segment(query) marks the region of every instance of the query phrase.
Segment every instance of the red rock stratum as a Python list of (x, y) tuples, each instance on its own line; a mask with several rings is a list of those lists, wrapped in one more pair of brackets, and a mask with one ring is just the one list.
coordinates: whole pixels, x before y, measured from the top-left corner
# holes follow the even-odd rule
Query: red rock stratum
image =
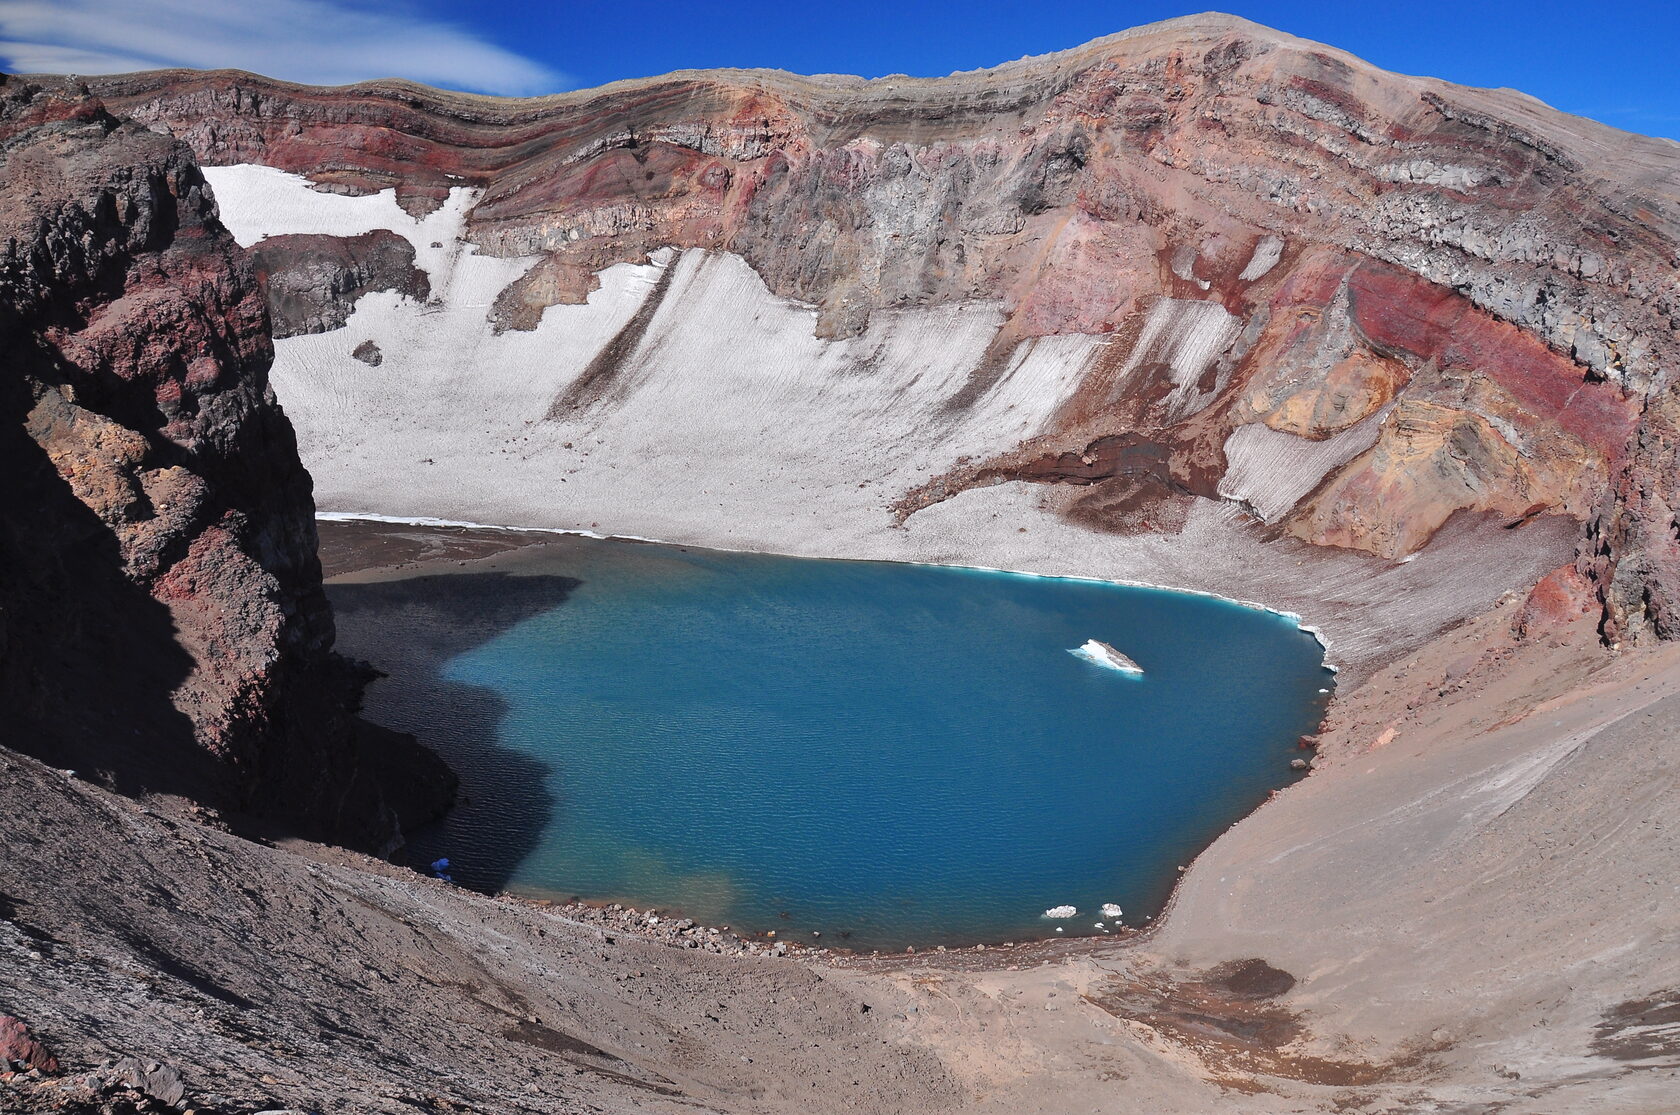
[[(529, 101), (466, 97), (393, 81), (319, 90), (228, 71), (0, 80), (0, 476), (0, 1089), (6, 1110), (396, 1110), (939, 1113), (1666, 1110), (1680, 1087), (1680, 844), (1680, 517), (1680, 145), (1618, 132), (1514, 94), (1384, 73), (1341, 52), (1217, 15), (1128, 31), (1068, 52), (940, 79), (803, 77), (777, 72), (687, 72)], [(842, 961), (723, 955), (637, 934), (646, 916), (580, 922), (564, 908), (472, 893), (339, 848), (246, 841), (166, 803), (199, 801), (232, 819), (378, 849), (447, 793), (435, 758), (353, 718), (363, 674), (332, 655), (306, 462), (325, 508), (622, 531), (692, 543), (1134, 578), (1258, 599), (1322, 626), (1344, 671), (1306, 777), (1188, 862), (1162, 924), (1132, 940)], [(368, 549), (445, 573), (528, 536), (393, 529)]]

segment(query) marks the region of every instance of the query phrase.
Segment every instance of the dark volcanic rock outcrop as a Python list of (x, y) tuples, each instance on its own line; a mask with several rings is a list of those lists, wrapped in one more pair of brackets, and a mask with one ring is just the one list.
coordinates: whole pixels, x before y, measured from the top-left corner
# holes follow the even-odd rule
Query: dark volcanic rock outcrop
[(353, 717), (365, 672), (331, 653), (334, 624), (320, 586), (310, 480), (297, 458), (293, 432), (266, 383), (272, 349), (262, 289), (245, 255), (224, 230), (190, 149), (177, 141), (116, 119), (81, 89), (10, 80), (0, 86), (0, 350), (0, 464), (8, 495), (0, 512), (0, 696), (6, 744), (129, 792), (179, 795), (220, 809), (264, 815), (292, 831), (374, 849), (390, 848), (402, 823), (421, 820), (447, 805), (454, 781), (434, 755)]
[(342, 328), (361, 295), (373, 291), (391, 291), (424, 301), (430, 290), (426, 274), (415, 267), (414, 250), (406, 240), (388, 231), (378, 230), (358, 236), (291, 235), (266, 238), (251, 250), (257, 270), (266, 283), (275, 339)]

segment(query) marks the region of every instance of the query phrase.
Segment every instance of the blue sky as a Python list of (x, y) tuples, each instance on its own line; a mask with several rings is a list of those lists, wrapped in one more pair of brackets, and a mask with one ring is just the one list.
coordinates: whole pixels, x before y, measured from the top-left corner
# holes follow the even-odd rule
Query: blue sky
[[(170, 65), (239, 67), (295, 80), (334, 83), (379, 76), (404, 76), (448, 87), (514, 94), (549, 92), (687, 68), (762, 66), (805, 72), (937, 75), (1069, 47), (1113, 31), (1204, 9), (1197, 3), (967, 0), (963, 3), (904, 0), (889, 4), (619, 0), (477, 0), (9, 0), (0, 0), (0, 67), (94, 73)], [(1350, 51), (1386, 69), (1437, 76), (1466, 84), (1516, 87), (1562, 109), (1636, 131), (1680, 139), (1680, 0), (1609, 0), (1605, 3), (1413, 0), (1407, 4), (1229, 0), (1221, 9)]]

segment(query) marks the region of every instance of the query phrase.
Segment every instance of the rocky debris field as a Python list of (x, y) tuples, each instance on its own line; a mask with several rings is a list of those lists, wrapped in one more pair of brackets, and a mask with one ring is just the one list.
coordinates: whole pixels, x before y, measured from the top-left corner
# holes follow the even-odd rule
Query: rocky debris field
[(634, 934), (639, 938), (677, 948), (696, 949), (721, 955), (793, 957), (825, 964), (880, 967), (884, 957), (888, 967), (900, 956), (941, 963), (949, 968), (1006, 966), (1051, 955), (1064, 956), (1100, 942), (1129, 939), (1138, 931), (1120, 926), (1106, 936), (1063, 941), (1052, 940), (917, 948), (907, 945), (901, 955), (873, 950), (865, 952), (823, 943), (821, 932), (809, 934), (805, 941), (779, 936), (776, 930), (743, 933), (728, 926), (703, 926), (691, 918), (665, 914), (656, 909), (641, 910), (618, 903), (555, 902), (542, 899), (527, 899), (536, 908), (549, 909), (579, 925), (599, 927), (600, 939), (612, 944), (614, 931)]

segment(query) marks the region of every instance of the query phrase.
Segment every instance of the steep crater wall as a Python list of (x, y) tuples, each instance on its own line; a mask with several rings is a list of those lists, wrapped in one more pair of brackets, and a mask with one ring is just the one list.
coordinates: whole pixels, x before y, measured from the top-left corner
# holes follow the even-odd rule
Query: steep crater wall
[[(1243, 594), (1311, 613), (1360, 658), (1388, 631), (1393, 653), (1569, 561), (1587, 577), (1607, 641), (1670, 631), (1680, 573), (1669, 502), (1680, 217), (1680, 148), (1555, 113), (1524, 97), (1383, 73), (1345, 54), (1226, 17), (1194, 17), (986, 71), (935, 79), (802, 78), (775, 72), (684, 73), (525, 102), (470, 97), (389, 82), (322, 91), (240, 74), (167, 72), (96, 79), (109, 101), (199, 151), (240, 241), (289, 259), (270, 299), (291, 308), (306, 285), (332, 313), (305, 313), (324, 333), (281, 341), (276, 376), (328, 508), (623, 531), (711, 544), (1093, 573)], [(1431, 557), (1478, 572), (1447, 606), (1404, 609), (1428, 577), (1387, 598), (1327, 585), (1418, 576), (1392, 569)], [(386, 232), (407, 238), (426, 281), (347, 278), (347, 246)]]
[(0, 86), (0, 240), (0, 341), (8, 355), (0, 386), (0, 467), (9, 481), (0, 520), (0, 704), (6, 711), (5, 744), (126, 792), (183, 798), (282, 830), (384, 851), (400, 841), (400, 828), (441, 811), (453, 792), (453, 777), (429, 751), (354, 717), (366, 672), (331, 653), (334, 623), (320, 586), (310, 480), (298, 460), (293, 433), (267, 382), (272, 352), (268, 311), (250, 262), (217, 220), (215, 203), (186, 145), (115, 118), (78, 86), (6, 80)]

